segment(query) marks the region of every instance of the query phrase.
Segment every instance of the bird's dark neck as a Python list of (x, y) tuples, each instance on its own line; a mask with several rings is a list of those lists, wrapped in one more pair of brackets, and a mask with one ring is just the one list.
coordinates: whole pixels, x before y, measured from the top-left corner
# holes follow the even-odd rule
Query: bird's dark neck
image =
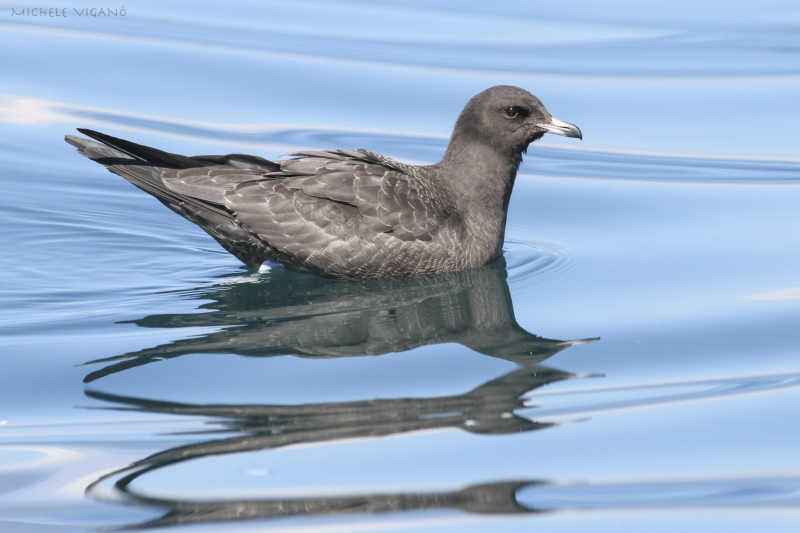
[(508, 204), (518, 168), (522, 158), (520, 152), (500, 153), (493, 147), (478, 143), (471, 143), (463, 142), (451, 142), (441, 162), (437, 165), (439, 174), (450, 189), (449, 194), (453, 201), (454, 210), (462, 218), (470, 240), (485, 254), (491, 255), (486, 260), (494, 259), (501, 251), (503, 242)]

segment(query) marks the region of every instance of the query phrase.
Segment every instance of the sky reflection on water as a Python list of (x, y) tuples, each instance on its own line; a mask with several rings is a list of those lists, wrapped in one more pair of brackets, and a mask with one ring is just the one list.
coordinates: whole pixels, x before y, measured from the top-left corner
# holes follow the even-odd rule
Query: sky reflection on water
[[(795, 531), (798, 511), (798, 349), (800, 156), (797, 96), (800, 92), (800, 8), (783, 2), (513, 3), (395, 1), (393, 2), (137, 3), (115, 18), (11, 16), (15, 3), (0, 6), (0, 203), (2, 288), (0, 294), (0, 406), (0, 530), (77, 531), (184, 523), (183, 530), (529, 531), (622, 530)], [(203, 234), (134, 188), (75, 154), (62, 136), (84, 126), (182, 154), (245, 152), (272, 158), (295, 149), (363, 147), (408, 161), (433, 162), (440, 158), (456, 116), (469, 96), (499, 82), (523, 86), (538, 95), (555, 115), (581, 126), (585, 141), (573, 146), (551, 137), (530, 147), (510, 207), (504, 264), (436, 278), (359, 285), (276, 270), (264, 274), (243, 267)]]

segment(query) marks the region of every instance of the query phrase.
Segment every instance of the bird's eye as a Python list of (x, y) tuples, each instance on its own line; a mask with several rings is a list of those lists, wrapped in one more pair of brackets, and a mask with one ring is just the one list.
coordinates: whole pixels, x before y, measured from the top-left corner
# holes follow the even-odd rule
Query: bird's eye
[(504, 110), (505, 116), (512, 119), (517, 117), (520, 113), (520, 112), (519, 108), (515, 107), (509, 107), (505, 109)]

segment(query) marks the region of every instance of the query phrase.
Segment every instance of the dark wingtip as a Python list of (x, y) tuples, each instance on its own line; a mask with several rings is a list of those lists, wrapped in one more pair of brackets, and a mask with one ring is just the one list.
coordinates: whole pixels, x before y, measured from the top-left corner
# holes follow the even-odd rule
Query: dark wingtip
[(138, 160), (152, 164), (178, 168), (185, 168), (209, 166), (213, 164), (181, 155), (170, 153), (98, 132), (87, 128), (77, 128), (77, 131), (93, 139), (124, 153)]
[(119, 148), (113, 145), (114, 141), (118, 141), (127, 142), (117, 138), (102, 133), (97, 131), (85, 128), (76, 128), (80, 133), (98, 141), (116, 148)]
[(82, 134), (83, 134), (92, 138), (102, 137), (104, 135), (101, 133), (90, 129), (84, 128), (76, 128), (76, 130)]

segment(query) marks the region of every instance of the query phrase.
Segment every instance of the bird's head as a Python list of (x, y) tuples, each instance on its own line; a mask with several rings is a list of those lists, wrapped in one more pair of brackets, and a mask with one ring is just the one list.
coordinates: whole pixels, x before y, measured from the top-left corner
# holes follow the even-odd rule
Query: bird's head
[(478, 94), (469, 101), (461, 113), (454, 128), (453, 137), (490, 146), (501, 153), (519, 157), (527, 148), (530, 143), (539, 139), (546, 133), (550, 133), (582, 139), (581, 131), (577, 126), (554, 118), (547, 110), (539, 99), (528, 91), (517, 87), (501, 85), (490, 88)]

